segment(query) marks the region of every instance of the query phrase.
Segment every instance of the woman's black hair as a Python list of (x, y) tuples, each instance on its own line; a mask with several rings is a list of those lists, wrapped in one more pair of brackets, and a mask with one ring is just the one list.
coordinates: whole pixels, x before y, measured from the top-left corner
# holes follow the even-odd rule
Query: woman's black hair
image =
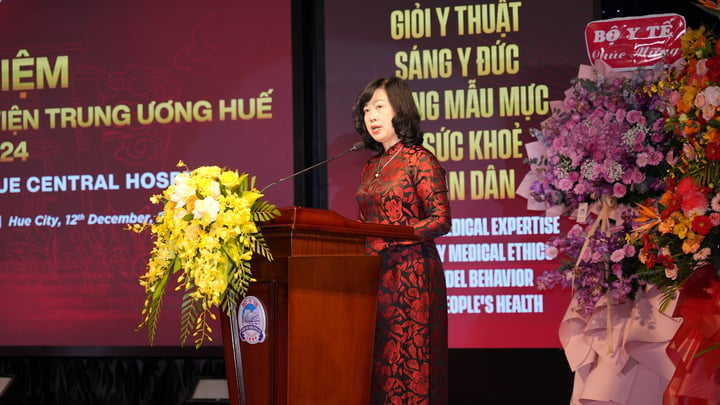
[(377, 89), (384, 88), (387, 94), (389, 102), (393, 108), (395, 115), (392, 121), (393, 126), (401, 142), (406, 146), (422, 144), (423, 139), (420, 127), (420, 116), (409, 86), (404, 80), (396, 77), (389, 78), (379, 78), (369, 82), (357, 98), (352, 110), (355, 128), (367, 148), (377, 151), (383, 150), (382, 144), (374, 140), (367, 130), (364, 120), (364, 109), (366, 105), (372, 98)]

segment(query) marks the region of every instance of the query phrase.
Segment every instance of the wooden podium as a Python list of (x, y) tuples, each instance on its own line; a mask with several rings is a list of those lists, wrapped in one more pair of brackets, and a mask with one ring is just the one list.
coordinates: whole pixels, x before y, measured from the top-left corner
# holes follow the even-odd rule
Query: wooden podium
[(379, 263), (379, 257), (365, 255), (365, 237), (373, 236), (407, 240), (418, 239), (411, 227), (371, 224), (349, 220), (332, 211), (293, 207), (280, 209), (281, 216), (262, 225), (261, 230), (273, 256), (273, 262), (258, 256), (252, 263), (253, 276), (257, 281), (250, 286), (247, 296), (262, 302), (266, 313), (266, 337), (264, 342), (252, 344), (240, 340), (240, 314), (237, 310), (235, 316), (221, 315), (223, 342), (230, 401), (231, 405), (352, 404), (367, 405), (369, 397)]

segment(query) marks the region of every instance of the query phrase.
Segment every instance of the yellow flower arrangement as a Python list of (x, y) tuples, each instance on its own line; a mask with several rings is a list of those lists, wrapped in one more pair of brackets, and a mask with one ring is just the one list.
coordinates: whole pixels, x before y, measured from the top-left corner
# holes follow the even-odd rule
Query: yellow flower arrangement
[[(162, 213), (158, 214), (153, 224), (135, 224), (129, 227), (137, 233), (149, 228), (155, 239), (145, 274), (140, 277), (140, 284), (145, 288), (146, 298), (142, 312), (143, 319), (138, 328), (147, 327), (150, 344), (154, 342), (161, 304), (171, 275), (177, 274), (177, 290), (184, 290), (181, 309), (181, 345), (192, 335), (197, 348), (206, 340), (212, 341), (209, 321), (216, 318), (211, 309), (220, 308), (229, 314), (233, 312), (237, 301), (245, 295), (250, 283), (254, 281), (251, 274), (250, 261), (255, 252), (272, 261), (272, 256), (257, 226), (258, 222), (266, 221), (280, 215), (275, 205), (258, 200), (264, 195), (254, 188), (255, 178), (245, 173), (223, 169), (216, 166), (203, 166), (177, 175), (171, 185), (160, 194), (150, 197), (151, 202), (164, 205)], [(177, 167), (186, 167), (181, 160)]]

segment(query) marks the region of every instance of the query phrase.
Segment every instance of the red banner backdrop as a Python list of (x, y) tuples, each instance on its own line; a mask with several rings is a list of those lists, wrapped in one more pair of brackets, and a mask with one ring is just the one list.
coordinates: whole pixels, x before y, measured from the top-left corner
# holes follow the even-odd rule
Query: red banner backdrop
[[(525, 200), (514, 192), (528, 170), (524, 144), (533, 140), (530, 133), (550, 112), (548, 102), (562, 98), (580, 64), (588, 64), (584, 40), (585, 25), (592, 20), (592, 1), (553, 0), (544, 2), (496, 1), (465, 2), (436, 0), (428, 2), (329, 2), (325, 3), (328, 106), (328, 156), (341, 152), (357, 140), (350, 113), (353, 102), (366, 83), (375, 78), (396, 75), (409, 80), (422, 116), (426, 146), (436, 154), (447, 170), (454, 221), (452, 233), (438, 240), (446, 272), (450, 321), (450, 344), (451, 348), (559, 347), (557, 328), (569, 301), (570, 291), (537, 291), (533, 278), (556, 265), (544, 255), (544, 241), (566, 229), (556, 218), (544, 218), (540, 212), (527, 212)], [(366, 150), (331, 164), (329, 182), (331, 208), (353, 219), (357, 214), (354, 197), (362, 164), (371, 154)]]
[[(0, 34), (4, 39), (0, 55), (0, 295), (0, 345), (147, 345), (146, 331), (136, 332), (144, 295), (137, 278), (143, 274), (151, 245), (149, 237), (125, 231), (123, 224), (153, 217), (160, 209), (147, 199), (168, 185), (181, 159), (191, 168), (203, 165), (218, 165), (256, 175), (258, 188), (292, 172), (292, 161), (276, 156), (292, 156), (290, 0), (272, 0), (255, 3), (222, 0), (211, 2), (178, 1), (76, 2), (2, 0), (0, 4)], [(178, 345), (179, 313), (176, 297), (170, 297), (162, 316), (156, 345)], [(269, 190), (266, 198), (279, 206), (292, 205), (292, 181)]]

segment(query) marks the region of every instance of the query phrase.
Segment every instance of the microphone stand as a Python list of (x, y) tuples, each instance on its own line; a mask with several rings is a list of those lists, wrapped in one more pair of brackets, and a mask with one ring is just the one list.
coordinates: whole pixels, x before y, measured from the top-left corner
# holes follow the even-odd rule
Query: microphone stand
[(364, 148), (364, 142), (360, 141), (355, 143), (352, 147), (333, 157), (320, 162), (313, 165), (269, 184), (259, 191), (263, 194), (265, 190), (284, 181), (294, 177), (312, 169), (322, 165), (330, 162), (350, 152), (359, 150)]

